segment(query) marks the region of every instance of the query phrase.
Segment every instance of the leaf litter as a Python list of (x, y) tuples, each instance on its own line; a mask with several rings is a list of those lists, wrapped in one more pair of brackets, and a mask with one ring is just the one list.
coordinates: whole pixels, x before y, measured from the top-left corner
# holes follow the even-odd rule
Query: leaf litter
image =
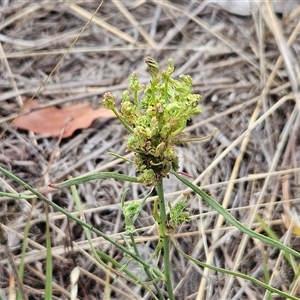
[(61, 108), (49, 107), (43, 108), (35, 99), (24, 103), (24, 107), (22, 111), (22, 115), (17, 117), (14, 121), (14, 125), (21, 129), (31, 130), (35, 133), (55, 137), (61, 136), (63, 138), (69, 137), (78, 129), (88, 128), (96, 118), (114, 118), (115, 116), (112, 111), (102, 107), (97, 109), (92, 109), (91, 103), (87, 103), (65, 106)]
[[(35, 99), (42, 107), (46, 103), (64, 108), (84, 101), (88, 103), (99, 102), (105, 92), (114, 92), (117, 98), (129, 84), (128, 79), (133, 70), (147, 83), (148, 77), (143, 59), (150, 55), (164, 67), (171, 56), (175, 60), (175, 77), (182, 73), (192, 75), (195, 92), (203, 95), (201, 116), (193, 118), (185, 133), (191, 137), (207, 136), (216, 127), (218, 131), (211, 140), (177, 147), (182, 172), (190, 174), (196, 183), (224, 206), (241, 222), (251, 228), (264, 233), (261, 224), (254, 219), (255, 214), (259, 214), (275, 233), (294, 249), (300, 251), (299, 237), (287, 234), (291, 221), (299, 215), (299, 120), (294, 71), (299, 65), (299, 9), (275, 15), (263, 6), (250, 16), (231, 14), (214, 4), (192, 1), (123, 1), (123, 7), (111, 1), (105, 1), (99, 12), (65, 59)], [(96, 2), (54, 3), (43, 1), (37, 3), (5, 1), (1, 9), (1, 50), (0, 115), (1, 133), (20, 110), (24, 100), (34, 93), (62, 56), (98, 5)], [(107, 150), (130, 157), (126, 150), (126, 133), (116, 120), (96, 119), (90, 130), (77, 131), (58, 145), (56, 139), (37, 135), (11, 127), (5, 132), (0, 143), (0, 164), (45, 193), (56, 203), (76, 213), (70, 190), (52, 191), (47, 188), (48, 182), (59, 182), (66, 179), (68, 175), (77, 176), (98, 171), (115, 171), (134, 176), (135, 170), (133, 166), (107, 154)], [(192, 195), (189, 204), (193, 221), (177, 230), (175, 237), (184, 251), (201, 261), (245, 273), (264, 281), (263, 258), (267, 257), (265, 268), (272, 276), (272, 285), (277, 288), (290, 290), (295, 273), (279, 253), (236, 231), (198, 198)], [(58, 299), (69, 299), (69, 274), (77, 264), (83, 269), (78, 282), (78, 298), (102, 299), (107, 281), (111, 283), (111, 299), (151, 299), (144, 291), (119, 279), (114, 281), (98, 267), (89, 253), (90, 248), (81, 229), (60, 214), (51, 211), (53, 250), (53, 280), (60, 283), (55, 285), (54, 296)], [(178, 299), (263, 299), (264, 290), (243, 280), (193, 267), (180, 257), (173, 255), (174, 290)], [(109, 180), (100, 180), (77, 186), (87, 222), (121, 242), (124, 225), (120, 211), (120, 196), (129, 186), (128, 199), (142, 199), (148, 192), (147, 188)], [(45, 255), (45, 207), (38, 202), (34, 208), (28, 243), (29, 247), (25, 258), (26, 270), (24, 281), (30, 287), (33, 299), (43, 299)], [(25, 225), (29, 216), (25, 203), (0, 196), (1, 221), (5, 224), (16, 256), (20, 252)], [(151, 252), (155, 247), (156, 232), (151, 217), (151, 197), (138, 220), (141, 247)], [(168, 187), (166, 199), (174, 202), (186, 190), (171, 177), (165, 182)], [(1, 273), (1, 289), (7, 292), (9, 287), (6, 257), (1, 251), (0, 263), (5, 267)], [(118, 257), (118, 251), (93, 235), (93, 246)], [(1, 189), (23, 193), (24, 189), (1, 175)], [(57, 147), (58, 152), (48, 169), (49, 157)], [(295, 287), (293, 294), (300, 298), (300, 291)], [(281, 26), (276, 26), (268, 20), (277, 20)], [(73, 252), (69, 246), (69, 240), (73, 241)], [(293, 50), (287, 52), (287, 44)]]

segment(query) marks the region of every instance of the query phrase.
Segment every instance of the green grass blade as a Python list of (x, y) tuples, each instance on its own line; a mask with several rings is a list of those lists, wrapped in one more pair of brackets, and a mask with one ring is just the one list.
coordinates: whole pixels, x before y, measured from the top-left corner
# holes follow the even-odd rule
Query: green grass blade
[(217, 267), (213, 266), (203, 263), (184, 253), (179, 247), (174, 238), (172, 238), (172, 242), (173, 242), (176, 249), (186, 258), (195, 263), (195, 264), (200, 266), (206, 268), (219, 272), (230, 275), (248, 280), (257, 285), (269, 291), (277, 294), (283, 297), (283, 299), (286, 299), (299, 300), (299, 298), (293, 296), (281, 291), (266, 284), (253, 277), (240, 273), (231, 271)]
[[(255, 215), (256, 220), (260, 223), (263, 229), (271, 239), (275, 240), (279, 242), (279, 239), (275, 232), (269, 227), (259, 215)], [(289, 253), (283, 252), (284, 256), (287, 261), (293, 269), (295, 273), (297, 272), (297, 268), (295, 265), (295, 263)]]
[(71, 186), (80, 184), (93, 180), (100, 179), (104, 179), (111, 178), (124, 181), (134, 182), (138, 183), (139, 181), (137, 177), (133, 177), (113, 172), (101, 172), (93, 174), (80, 176), (75, 178), (70, 179), (61, 183), (55, 184), (53, 183), (49, 184), (50, 187), (59, 189), (66, 188)]
[(51, 239), (50, 228), (49, 219), (49, 215), (48, 211), (49, 209), (47, 205), (46, 210), (46, 278), (45, 295), (45, 299), (52, 299), (52, 254)]
[(29, 200), (35, 198), (37, 197), (34, 195), (25, 195), (13, 193), (1, 192), (0, 190), (0, 196), (6, 197), (14, 199), (27, 199)]
[(174, 171), (170, 172), (175, 176), (182, 182), (189, 187), (200, 196), (219, 213), (229, 222), (234, 226), (244, 233), (265, 243), (298, 257), (300, 257), (300, 253), (286, 246), (279, 242), (261, 234), (257, 233), (250, 229), (246, 227), (238, 221), (225, 209), (216, 201), (192, 183), (183, 177), (179, 175)]
[[(25, 269), (25, 261), (27, 245), (28, 244), (27, 239), (29, 234), (30, 226), (28, 220), (24, 230), (24, 236), (22, 245), (21, 260), (20, 258), (19, 272), (20, 278), (23, 280)], [(17, 300), (23, 300), (23, 299), (20, 293), (18, 293), (17, 296)], [(31, 213), (29, 217), (28, 219), (31, 219)]]
[[(71, 185), (71, 190), (75, 205), (81, 218), (84, 219), (84, 215), (81, 203), (80, 198), (77, 191), (76, 186)], [(86, 237), (88, 241), (95, 258), (98, 258), (98, 256), (93, 244), (90, 232), (86, 227), (82, 226), (83, 229)], [(99, 258), (98, 262), (106, 269), (109, 269), (107, 265), (101, 260)]]
[[(31, 227), (30, 220), (31, 222), (32, 214), (32, 210), (36, 201), (37, 197), (34, 195), (33, 199), (30, 213), (27, 219), (26, 225), (24, 229), (23, 239), (21, 256), (20, 261), (19, 270), (20, 278), (23, 280), (25, 269), (25, 261), (26, 253), (28, 242), (29, 231)], [(23, 299), (19, 292), (17, 295), (17, 300), (23, 300)]]

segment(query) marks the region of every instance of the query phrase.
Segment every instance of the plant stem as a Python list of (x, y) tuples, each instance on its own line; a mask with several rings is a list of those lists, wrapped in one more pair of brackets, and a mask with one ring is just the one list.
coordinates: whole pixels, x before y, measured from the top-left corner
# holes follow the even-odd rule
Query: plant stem
[(46, 276), (45, 295), (45, 299), (50, 299), (52, 300), (52, 275), (53, 271), (52, 260), (52, 251), (51, 242), (50, 229), (49, 210), (49, 206), (45, 203), (44, 202), (46, 213), (46, 254), (47, 252), (46, 261)]
[(157, 191), (159, 204), (160, 220), (160, 224), (157, 225), (161, 227), (160, 234), (160, 238), (163, 238), (164, 258), (164, 274), (166, 279), (167, 293), (168, 291), (169, 300), (175, 300), (173, 292), (173, 290), (170, 271), (171, 270), (170, 261), (170, 243), (169, 236), (167, 233), (167, 226), (166, 228), (167, 220), (166, 209), (164, 199), (164, 197), (163, 184), (161, 179), (156, 186)]
[[(155, 281), (156, 280), (151, 273), (149, 269), (142, 266), (142, 267), (151, 281), (152, 281), (155, 288), (158, 294), (159, 298), (159, 299), (164, 300), (166, 299), (164, 297), (161, 290)], [(130, 236), (131, 243), (133, 247), (135, 254), (140, 257), (135, 241), (134, 236), (132, 232), (129, 232), (129, 236)]]

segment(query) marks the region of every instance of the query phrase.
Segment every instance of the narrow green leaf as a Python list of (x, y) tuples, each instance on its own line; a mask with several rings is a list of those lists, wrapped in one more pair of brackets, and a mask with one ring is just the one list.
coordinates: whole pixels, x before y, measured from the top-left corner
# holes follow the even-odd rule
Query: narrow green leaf
[(47, 205), (46, 214), (46, 280), (45, 295), (45, 299), (50, 300), (52, 299), (52, 253), (51, 242), (50, 227), (49, 220), (48, 207)]
[(61, 189), (80, 184), (93, 180), (100, 179), (106, 179), (111, 178), (124, 181), (135, 182), (139, 182), (137, 177), (132, 177), (117, 173), (111, 172), (100, 172), (93, 174), (80, 176), (75, 178), (70, 179), (61, 183), (55, 184), (53, 183), (49, 184), (50, 187), (55, 188)]
[[(270, 238), (274, 240), (279, 242), (279, 239), (275, 232), (269, 227), (259, 215), (255, 215), (256, 220), (260, 223), (263, 229), (268, 235)], [(285, 252), (283, 253), (285, 258), (292, 267), (293, 267), (294, 271), (295, 273), (296, 271), (296, 269), (294, 267), (295, 265), (293, 261), (292, 262), (292, 257), (287, 253)]]
[(284, 251), (289, 253), (297, 257), (300, 257), (300, 253), (286, 246), (281, 243), (261, 234), (257, 233), (250, 229), (245, 226), (238, 221), (225, 209), (216, 201), (188, 180), (178, 174), (174, 171), (171, 171), (171, 173), (200, 196), (229, 222), (234, 226), (244, 233), (265, 243)]
[(285, 299), (299, 300), (299, 298), (295, 297), (270, 286), (262, 282), (257, 279), (250, 276), (246, 275), (245, 274), (231, 271), (217, 267), (203, 263), (184, 253), (179, 247), (173, 237), (171, 237), (173, 243), (174, 243), (175, 247), (184, 257), (198, 265), (205, 268), (226, 274), (241, 278), (248, 280), (257, 285), (269, 291), (277, 294), (282, 296)]

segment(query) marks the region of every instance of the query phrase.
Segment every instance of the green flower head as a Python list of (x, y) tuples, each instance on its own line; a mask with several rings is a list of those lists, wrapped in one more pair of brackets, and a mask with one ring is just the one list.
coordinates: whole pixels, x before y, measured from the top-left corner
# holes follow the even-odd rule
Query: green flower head
[(117, 116), (128, 130), (130, 131), (130, 135), (127, 141), (127, 148), (135, 153), (135, 162), (137, 169), (140, 173), (140, 182), (154, 185), (163, 178), (167, 176), (171, 169), (177, 171), (178, 169), (178, 158), (174, 150), (175, 137), (182, 133), (186, 126), (187, 122), (192, 115), (200, 114), (201, 110), (198, 106), (201, 99), (201, 95), (192, 93), (192, 78), (187, 75), (180, 75), (178, 80), (171, 77), (174, 71), (174, 65), (172, 59), (168, 59), (168, 68), (160, 73), (158, 64), (152, 57), (148, 57), (144, 60), (148, 67), (148, 71), (151, 77), (150, 83), (146, 86), (141, 85), (136, 74), (132, 74), (129, 87), (130, 91), (124, 91), (121, 106), (121, 113), (116, 112), (114, 105), (114, 99), (111, 93), (106, 94), (103, 102), (105, 106), (114, 110)]

